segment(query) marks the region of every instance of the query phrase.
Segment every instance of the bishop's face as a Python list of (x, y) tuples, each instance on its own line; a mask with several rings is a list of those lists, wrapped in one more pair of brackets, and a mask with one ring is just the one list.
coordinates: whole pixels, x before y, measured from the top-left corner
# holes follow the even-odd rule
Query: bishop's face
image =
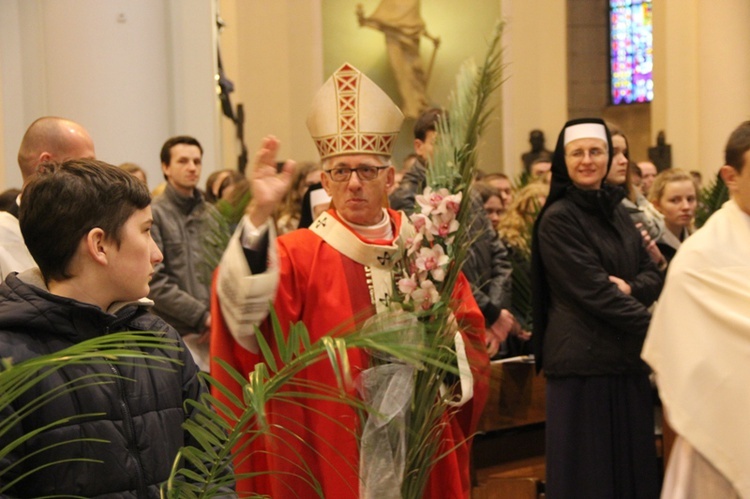
[[(324, 172), (322, 179), (323, 186), (332, 199), (332, 203), (340, 215), (346, 220), (354, 224), (369, 226), (374, 225), (382, 221), (382, 210), (388, 190), (395, 182), (395, 167), (384, 163), (383, 158), (373, 155), (356, 154), (333, 157), (325, 161), (323, 166)], [(374, 178), (370, 179), (365, 178), (373, 173), (372, 168), (377, 168)], [(348, 174), (348, 179), (340, 179)], [(356, 169), (365, 169), (358, 171), (352, 171)]]

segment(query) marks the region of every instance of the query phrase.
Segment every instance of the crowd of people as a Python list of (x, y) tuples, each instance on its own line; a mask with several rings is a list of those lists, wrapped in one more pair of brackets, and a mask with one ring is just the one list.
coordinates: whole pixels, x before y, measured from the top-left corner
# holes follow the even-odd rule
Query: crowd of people
[[(6, 192), (0, 225), (0, 357), (16, 363), (49, 354), (90, 338), (121, 331), (154, 331), (186, 346), (179, 351), (157, 349), (154, 355), (175, 363), (171, 369), (111, 362), (61, 369), (2, 410), (2, 421), (16, 423), (1, 433), (0, 491), (16, 498), (53, 495), (158, 497), (180, 447), (196, 444), (181, 425), (196, 414), (186, 402), (208, 392), (198, 373), (207, 370), (227, 388), (213, 393), (222, 404), (243, 398), (245, 386), (224, 368), (227, 364), (246, 378), (269, 353), (282, 361), (275, 324), (287, 335), (291, 324), (303, 322), (313, 342), (332, 334), (347, 334), (367, 319), (390, 310), (398, 262), (415, 231), (410, 220), (433, 160), (441, 121), (451, 118), (436, 107), (421, 113), (414, 126), (414, 151), (396, 171), (392, 148), (404, 117), (396, 105), (360, 71), (346, 63), (332, 75), (314, 98), (306, 124), (319, 152), (319, 163), (278, 162), (280, 140), (266, 136), (245, 175), (232, 170), (215, 170), (200, 189), (204, 150), (196, 138), (182, 134), (166, 140), (159, 155), (164, 181), (157, 195), (149, 192), (143, 168), (128, 162), (116, 167), (95, 158), (94, 141), (82, 125), (60, 117), (42, 117), (30, 125), (18, 149), (24, 189)], [(487, 397), (490, 358), (531, 356), (546, 379), (546, 495), (551, 498), (608, 497), (678, 497), (742, 497), (750, 494), (750, 458), (739, 423), (748, 399), (741, 391), (750, 329), (747, 311), (750, 211), (750, 122), (742, 123), (730, 136), (720, 174), (732, 197), (699, 231), (693, 226), (700, 191), (693, 174), (675, 167), (663, 171), (631, 161), (627, 136), (614, 126), (596, 118), (570, 120), (561, 129), (554, 151), (546, 150), (542, 131), (531, 131), (532, 151), (523, 155), (524, 175), (516, 181), (501, 173), (478, 173), (467, 191), (471, 213), (466, 257), (452, 293), (455, 362), (459, 375), (444, 391), (457, 401), (435, 437), (441, 439), (441, 458), (429, 475), (425, 497), (470, 497), (471, 440)], [(361, 416), (350, 403), (314, 395), (316, 386), (337, 386), (335, 368), (314, 364), (301, 371), (290, 393), (311, 392), (304, 405), (292, 396), (275, 399), (266, 408), (264, 423), (278, 430), (271, 438), (253, 440), (235, 459), (234, 472), (245, 475), (227, 495), (283, 497), (379, 497), (363, 482), (359, 466), (366, 458), (357, 438)], [(659, 397), (679, 438), (664, 481), (656, 459), (654, 408)], [(115, 372), (117, 381), (57, 394), (30, 415), (25, 407), (81, 377), (103, 372)], [(372, 362), (366, 350), (348, 352), (348, 367), (356, 376)], [(227, 224), (222, 204), (245, 212)], [(64, 416), (72, 419), (60, 428), (53, 423)], [(44, 466), (44, 479), (32, 470)]]

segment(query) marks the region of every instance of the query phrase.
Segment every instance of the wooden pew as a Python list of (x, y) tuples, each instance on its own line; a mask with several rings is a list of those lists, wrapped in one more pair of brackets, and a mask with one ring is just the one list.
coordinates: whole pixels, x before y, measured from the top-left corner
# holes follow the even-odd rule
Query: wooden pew
[(478, 426), (479, 435), (474, 439), (473, 462), (476, 487), (472, 492), (473, 499), (537, 499), (543, 489), (544, 471), (545, 384), (543, 376), (536, 376), (534, 364), (529, 357), (493, 361), (491, 368), (490, 391), (488, 400)]
[(526, 425), (545, 422), (545, 382), (543, 376), (536, 376), (535, 367), (529, 357), (517, 357), (510, 359), (491, 362), (490, 394), (479, 424), (478, 431), (487, 433), (500, 430), (516, 428)]

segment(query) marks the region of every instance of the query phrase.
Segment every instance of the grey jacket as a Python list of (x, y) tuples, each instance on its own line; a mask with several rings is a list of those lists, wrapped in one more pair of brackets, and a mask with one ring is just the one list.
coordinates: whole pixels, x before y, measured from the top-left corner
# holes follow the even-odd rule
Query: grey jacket
[[(485, 319), (487, 328), (496, 321), (502, 309), (511, 309), (511, 275), (512, 269), (507, 250), (497, 235), (485, 213), (481, 199), (476, 193), (472, 193), (471, 201), (472, 223), (469, 229), (469, 238), (472, 242), (462, 269), (472, 287), (472, 293)], [(426, 167), (418, 161), (404, 176), (397, 190), (392, 193), (389, 200), (392, 209), (402, 210), (409, 215), (414, 211), (416, 194), (423, 191), (426, 179)]]
[(664, 233), (665, 229), (663, 217), (643, 195), (639, 194), (637, 196), (636, 203), (631, 202), (627, 197), (622, 200), (622, 203), (634, 224), (642, 224), (641, 230), (646, 230), (653, 241), (658, 241)]
[(209, 313), (210, 288), (211, 276), (216, 261), (211, 254), (219, 251), (210, 234), (215, 221), (219, 215), (216, 209), (204, 200), (202, 194), (196, 188), (194, 196), (188, 197), (179, 194), (169, 183), (163, 194), (154, 199), (152, 205), (153, 218), (152, 237), (163, 254), (163, 261), (155, 266), (155, 274), (150, 286), (149, 298), (155, 302), (153, 312), (175, 327), (181, 335), (204, 332), (204, 325)]

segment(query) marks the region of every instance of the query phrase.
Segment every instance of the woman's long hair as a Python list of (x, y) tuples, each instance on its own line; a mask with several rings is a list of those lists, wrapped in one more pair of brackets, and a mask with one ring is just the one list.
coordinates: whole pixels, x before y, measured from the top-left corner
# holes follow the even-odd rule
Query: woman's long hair
[(499, 234), (505, 244), (526, 255), (530, 255), (531, 247), (531, 230), (549, 192), (549, 185), (542, 182), (531, 182), (517, 192), (511, 204), (501, 218), (498, 227)]

